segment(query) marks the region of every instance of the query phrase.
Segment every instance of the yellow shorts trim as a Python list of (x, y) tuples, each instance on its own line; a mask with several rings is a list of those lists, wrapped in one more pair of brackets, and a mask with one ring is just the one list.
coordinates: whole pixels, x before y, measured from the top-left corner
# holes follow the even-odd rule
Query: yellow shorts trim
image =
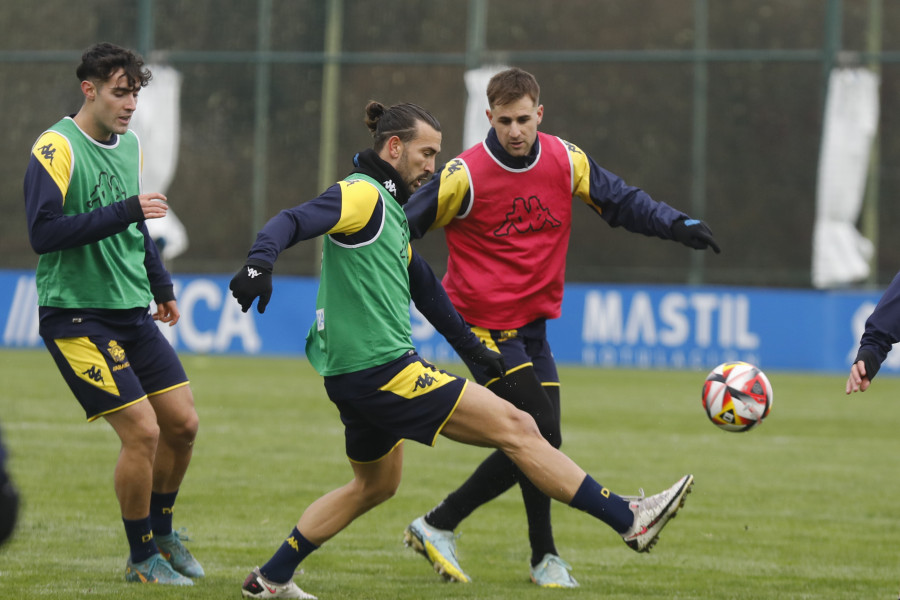
[(496, 352), (500, 352), (496, 342), (493, 338), (489, 329), (481, 327), (475, 326), (470, 329), (488, 348)]
[(161, 390), (150, 393), (148, 393), (148, 397), (153, 397), (167, 392), (175, 389), (189, 385), (189, 380), (184, 382), (180, 383)]
[(445, 419), (437, 429), (435, 435), (431, 441), (430, 446), (434, 446), (441, 432), (455, 412), (466, 390), (470, 380), (464, 380), (463, 386), (455, 403)]
[(360, 461), (352, 459), (348, 456), (348, 461), (354, 464), (364, 465), (367, 464), (373, 464), (379, 462), (387, 457), (397, 448), (405, 441), (401, 438), (390, 450), (383, 455), (375, 459), (367, 461)]
[(136, 404), (142, 401), (148, 399), (146, 395), (138, 399), (123, 405), (107, 411), (102, 412), (96, 415), (92, 416), (87, 419), (87, 422), (92, 422), (100, 418), (117, 412), (123, 409)]

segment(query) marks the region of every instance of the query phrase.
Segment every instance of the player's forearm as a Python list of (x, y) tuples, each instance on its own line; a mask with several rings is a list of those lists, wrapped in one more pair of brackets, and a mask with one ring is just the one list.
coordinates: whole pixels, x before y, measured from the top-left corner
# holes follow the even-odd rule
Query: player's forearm
[(477, 339), (453, 305), (443, 286), (424, 259), (414, 251), (409, 266), (410, 288), (411, 297), (417, 308), (454, 349), (458, 351), (462, 348), (470, 347), (479, 343)]
[(900, 342), (900, 273), (898, 273), (883, 294), (876, 307), (866, 321), (865, 330), (860, 341), (860, 347), (868, 349), (875, 353), (882, 363), (894, 343)]
[(153, 241), (150, 235), (145, 222), (141, 222), (138, 226), (144, 236), (144, 243), (145, 253), (144, 264), (148, 277), (154, 299), (157, 303), (163, 303), (175, 299), (174, 288), (170, 275), (165, 268), (156, 245)]

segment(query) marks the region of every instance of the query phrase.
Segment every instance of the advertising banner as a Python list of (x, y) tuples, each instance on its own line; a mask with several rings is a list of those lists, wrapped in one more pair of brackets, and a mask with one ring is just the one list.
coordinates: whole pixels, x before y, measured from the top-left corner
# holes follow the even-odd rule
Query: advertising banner
[[(660, 369), (709, 369), (726, 360), (745, 360), (766, 369), (832, 372), (847, 372), (866, 320), (880, 297), (880, 291), (831, 291), (692, 286), (568, 284), (561, 318), (548, 322), (548, 335), (555, 356), (560, 363), (591, 366)], [(265, 313), (242, 313), (227, 287), (231, 276), (181, 275), (174, 277), (181, 319), (175, 327), (161, 326), (168, 339), (179, 351), (204, 354), (303, 355), (306, 333), (314, 320), (317, 282), (314, 278), (274, 277), (274, 293)], [(3, 347), (41, 347), (39, 334), (33, 273), (26, 271), (0, 271), (0, 327)], [(456, 360), (453, 350), (413, 306), (411, 319), (414, 341), (421, 355), (435, 361)], [(890, 354), (881, 372), (900, 373), (900, 352)]]

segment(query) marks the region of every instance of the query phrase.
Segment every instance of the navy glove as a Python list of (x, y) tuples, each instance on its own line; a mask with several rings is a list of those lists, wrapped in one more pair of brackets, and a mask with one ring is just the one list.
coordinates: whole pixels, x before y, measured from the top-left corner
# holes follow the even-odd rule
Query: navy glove
[(250, 309), (254, 299), (259, 298), (257, 309), (260, 314), (264, 313), (266, 307), (271, 297), (272, 291), (272, 265), (263, 260), (249, 259), (242, 269), (232, 278), (229, 288), (245, 313)]
[(484, 343), (478, 343), (477, 345), (466, 349), (459, 349), (458, 351), (462, 357), (474, 363), (484, 367), (486, 375), (490, 378), (494, 378), (503, 377), (506, 373), (505, 362), (502, 354), (489, 349)]
[(871, 382), (879, 370), (881, 365), (875, 356), (871, 351), (861, 348), (858, 352), (853, 364), (863, 361), (866, 372), (865, 378)]
[(694, 249), (701, 249), (712, 248), (716, 254), (720, 253), (720, 249), (714, 239), (711, 231), (707, 225), (702, 221), (694, 219), (680, 219), (672, 225), (671, 232), (674, 240)]

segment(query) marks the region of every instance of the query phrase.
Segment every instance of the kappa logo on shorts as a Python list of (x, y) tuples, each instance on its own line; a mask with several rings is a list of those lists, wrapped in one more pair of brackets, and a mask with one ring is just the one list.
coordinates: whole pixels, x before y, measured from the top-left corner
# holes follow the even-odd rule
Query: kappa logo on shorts
[(428, 373), (422, 373), (417, 379), (414, 386), (413, 391), (420, 389), (424, 389), (433, 385), (437, 380)]
[(397, 395), (408, 399), (412, 399), (430, 394), (446, 385), (458, 381), (457, 377), (442, 371), (424, 361), (414, 360), (408, 364), (398, 373), (382, 386), (377, 389), (381, 391)]
[(84, 376), (97, 383), (103, 384), (104, 380), (102, 370), (98, 368), (94, 364), (88, 369), (80, 374)]

